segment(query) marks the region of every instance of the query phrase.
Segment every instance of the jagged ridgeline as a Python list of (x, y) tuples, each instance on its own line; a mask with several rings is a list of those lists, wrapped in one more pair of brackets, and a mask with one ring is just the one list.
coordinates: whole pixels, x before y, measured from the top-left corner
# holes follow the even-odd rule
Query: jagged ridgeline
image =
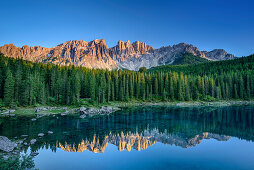
[(98, 103), (103, 103), (111, 101), (129, 101), (133, 100), (144, 101), (181, 101), (227, 99), (250, 99), (254, 97), (254, 55), (233, 60), (226, 61), (212, 62), (195, 65), (165, 67), (160, 67), (154, 71), (147, 71), (143, 68), (142, 71), (114, 70), (111, 71), (102, 69), (90, 69), (82, 67), (68, 66), (59, 66), (51, 64), (34, 63), (20, 59), (9, 58), (1, 55), (0, 60), (0, 69), (1, 75), (0, 84), (1, 86), (0, 91), (1, 105), (10, 106), (23, 106), (32, 105), (37, 103), (44, 104), (51, 104), (53, 103), (66, 105), (75, 104), (81, 104), (85, 102)]
[(136, 41), (132, 43), (128, 40), (127, 42), (119, 41), (116, 46), (109, 48), (106, 44), (104, 39), (97, 39), (89, 42), (82, 40), (75, 40), (67, 41), (52, 48), (48, 48), (37, 46), (30, 46), (25, 45), (22, 47), (17, 47), (12, 44), (7, 44), (1, 47), (0, 48), (0, 53), (12, 58), (19, 58), (35, 62), (50, 63), (63, 66), (64, 65), (70, 65), (81, 66), (89, 68), (111, 69), (118, 69), (139, 70), (140, 67), (144, 67), (149, 68), (162, 65), (175, 64), (190, 64), (211, 61), (215, 61), (233, 59), (236, 57), (232, 54), (228, 54), (224, 49), (216, 49), (208, 52), (206, 51), (201, 51), (196, 47), (190, 44), (181, 43), (171, 46), (162, 47), (157, 50), (143, 42)]

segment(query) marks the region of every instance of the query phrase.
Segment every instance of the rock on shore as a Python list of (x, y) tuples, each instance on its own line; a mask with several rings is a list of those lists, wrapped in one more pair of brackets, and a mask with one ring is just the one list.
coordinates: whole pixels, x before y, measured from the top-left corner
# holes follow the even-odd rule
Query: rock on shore
[(119, 108), (108, 106), (102, 106), (100, 109), (90, 108), (89, 109), (84, 107), (82, 107), (77, 111), (81, 114), (80, 118), (86, 118), (84, 117), (88, 116), (103, 115), (112, 113), (118, 110), (120, 110)]

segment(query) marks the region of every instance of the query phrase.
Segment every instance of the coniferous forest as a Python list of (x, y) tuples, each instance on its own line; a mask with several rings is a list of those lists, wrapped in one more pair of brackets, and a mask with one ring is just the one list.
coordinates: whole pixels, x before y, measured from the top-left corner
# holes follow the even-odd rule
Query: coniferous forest
[(81, 67), (69, 66), (58, 66), (51, 64), (34, 63), (20, 59), (9, 58), (2, 55), (0, 57), (0, 70), (1, 74), (0, 81), (0, 102), (2, 106), (10, 107), (19, 106), (28, 106), (36, 104), (52, 104), (71, 105), (80, 104), (82, 99), (86, 99), (93, 103), (105, 103), (111, 101), (130, 101), (134, 100), (145, 101), (191, 101), (202, 100), (204, 101), (237, 99), (248, 100), (254, 97), (254, 55), (231, 60), (205, 63), (192, 65), (173, 66), (163, 66), (152, 68), (148, 70), (141, 68), (140, 71), (116, 70), (89, 69)]

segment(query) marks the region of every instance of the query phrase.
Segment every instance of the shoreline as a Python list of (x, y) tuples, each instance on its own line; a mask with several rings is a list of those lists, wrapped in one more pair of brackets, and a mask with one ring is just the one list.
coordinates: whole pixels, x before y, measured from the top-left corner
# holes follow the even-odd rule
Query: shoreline
[[(19, 108), (16, 110), (9, 110), (14, 116), (5, 115), (1, 115), (2, 111), (0, 113), (0, 119), (1, 121), (1, 116), (14, 117), (20, 116), (24, 115), (29, 116), (29, 121), (36, 121), (45, 116), (49, 116), (53, 117), (57, 119), (61, 117), (61, 116), (72, 115), (80, 117), (80, 119), (96, 116), (108, 115), (122, 108), (133, 107), (151, 107), (155, 106), (170, 107), (189, 108), (187, 107), (209, 107), (213, 108), (217, 107), (238, 106), (254, 106), (254, 101), (243, 101), (237, 100), (239, 101), (224, 101), (204, 102), (200, 101), (190, 102), (126, 102), (113, 102), (103, 106), (95, 106), (87, 108), (83, 106), (79, 107), (69, 106), (71, 107), (49, 106), (32, 107), (24, 108)], [(28, 134), (24, 134), (19, 138), (15, 137), (10, 139), (5, 136), (0, 136), (0, 141), (1, 145), (0, 150), (0, 159), (7, 161), (20, 154), (23, 147), (31, 146), (39, 142), (42, 137), (49, 137), (55, 133), (51, 128), (47, 131), (42, 132), (44, 133), (39, 133), (35, 136), (29, 138)], [(27, 155), (31, 158), (37, 156), (40, 152), (32, 152)], [(26, 111), (25, 115), (20, 113)], [(5, 122), (0, 121), (0, 125)]]
[(128, 103), (122, 102), (115, 102), (114, 105), (118, 107), (124, 107), (141, 106), (161, 106), (184, 107), (197, 107), (212, 106), (216, 107), (225, 106), (241, 106), (254, 105), (254, 100), (230, 100), (226, 101), (191, 101), (167, 102), (126, 102)]
[(42, 106), (18, 107), (15, 109), (2, 109), (0, 112), (0, 117), (5, 116), (9, 117), (22, 116), (35, 116), (35, 118), (40, 118), (40, 117), (53, 115), (54, 116), (58, 115), (62, 116), (69, 115), (80, 115), (80, 118), (84, 118), (89, 116), (92, 117), (92, 116), (110, 114), (116, 111), (121, 110), (121, 108), (132, 107), (147, 107), (151, 106), (174, 107), (213, 107), (236, 106), (245, 106), (254, 105), (254, 100), (230, 100), (226, 101), (200, 101), (168, 102), (143, 102), (139, 101), (123, 102), (111, 102), (103, 104), (84, 106), (47, 106), (48, 105)]

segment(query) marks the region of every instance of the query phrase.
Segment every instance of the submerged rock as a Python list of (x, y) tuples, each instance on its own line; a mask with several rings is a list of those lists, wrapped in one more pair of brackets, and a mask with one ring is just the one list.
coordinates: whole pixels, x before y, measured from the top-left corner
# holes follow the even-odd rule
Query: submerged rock
[(4, 154), (3, 158), (5, 161), (8, 160), (9, 156), (5, 155)]
[(23, 141), (21, 140), (15, 143), (19, 144), (23, 144)]
[(17, 148), (17, 144), (14, 142), (10, 141), (7, 137), (3, 136), (0, 136), (0, 150), (7, 152), (9, 152), (13, 151), (16, 146)]
[(39, 132), (38, 137), (43, 137), (44, 135), (44, 133), (40, 133)]
[(36, 156), (40, 153), (36, 152), (32, 152), (31, 151), (30, 156)]
[(30, 142), (31, 145), (35, 144), (37, 141), (36, 139), (32, 139)]

